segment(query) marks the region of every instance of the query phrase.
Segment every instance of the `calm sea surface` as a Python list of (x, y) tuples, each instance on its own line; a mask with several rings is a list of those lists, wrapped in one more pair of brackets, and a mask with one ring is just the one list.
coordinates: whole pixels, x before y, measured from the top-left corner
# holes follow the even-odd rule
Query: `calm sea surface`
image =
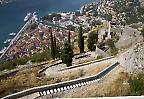
[(7, 45), (4, 45), (3, 43), (5, 40), (10, 38), (9, 33), (14, 32), (16, 32), (17, 33), (24, 24), (23, 20), (27, 13), (30, 12), (34, 12), (34, 11), (38, 12), (38, 16), (40, 17), (49, 14), (47, 13), (56, 12), (73, 11), (79, 10), (81, 6), (87, 3), (93, 2), (97, 0), (18, 0), (16, 1), (11, 3), (0, 5), (0, 49)]

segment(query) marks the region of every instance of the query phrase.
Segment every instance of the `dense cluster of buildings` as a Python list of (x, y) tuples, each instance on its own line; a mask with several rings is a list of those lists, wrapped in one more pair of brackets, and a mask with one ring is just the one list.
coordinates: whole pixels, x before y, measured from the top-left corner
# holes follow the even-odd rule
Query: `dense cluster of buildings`
[[(30, 32), (26, 31), (22, 37), (10, 48), (7, 54), (11, 59), (15, 58), (19, 58), (25, 56), (29, 56), (36, 53), (40, 53), (45, 51), (49, 49), (50, 49), (51, 40), (50, 39), (50, 33), (52, 32), (53, 36), (54, 34), (56, 38), (57, 45), (59, 45), (63, 44), (64, 41), (67, 40), (67, 35), (69, 31), (65, 29), (62, 29), (50, 28), (46, 26), (41, 26), (43, 27), (39, 27), (34, 30)], [(77, 35), (78, 33), (71, 31), (70, 30), (71, 34), (71, 38), (74, 39)]]

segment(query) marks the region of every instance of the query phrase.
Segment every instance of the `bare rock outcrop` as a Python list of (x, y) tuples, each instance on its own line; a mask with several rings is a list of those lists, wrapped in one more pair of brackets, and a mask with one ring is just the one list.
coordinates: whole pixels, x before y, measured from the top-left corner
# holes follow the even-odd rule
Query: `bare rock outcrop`
[(116, 44), (116, 47), (119, 48), (124, 47), (128, 47), (132, 45), (134, 45), (138, 42), (139, 42), (143, 39), (141, 35), (139, 34), (142, 34), (138, 31), (130, 27), (126, 26), (125, 26), (123, 30), (122, 34), (119, 40)]
[(128, 73), (132, 74), (130, 73), (135, 74), (140, 73), (144, 73), (144, 42), (140, 42), (142, 43), (139, 43), (134, 46), (124, 53), (119, 56), (118, 59), (122, 66), (124, 66), (128, 72)]

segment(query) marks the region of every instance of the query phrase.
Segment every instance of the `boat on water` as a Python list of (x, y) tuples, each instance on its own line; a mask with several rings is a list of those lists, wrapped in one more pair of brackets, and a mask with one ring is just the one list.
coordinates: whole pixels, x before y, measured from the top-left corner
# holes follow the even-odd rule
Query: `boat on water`
[(25, 22), (29, 21), (32, 17), (33, 16), (32, 13), (27, 13), (26, 17), (24, 18), (24, 22)]
[(34, 12), (33, 15), (36, 15), (37, 13), (38, 12)]
[(15, 34), (17, 33), (11, 33), (8, 35), (13, 36), (17, 35)]
[(2, 43), (6, 44), (7, 42), (7, 40)]
[(34, 12), (33, 14), (33, 18), (35, 21), (39, 21), (38, 20), (37, 12)]
[(2, 43), (6, 44), (10, 42), (11, 42), (12, 39), (9, 39), (5, 41)]
[(34, 15), (33, 17), (35, 21), (38, 21), (38, 19), (37, 15)]
[(4, 52), (7, 48), (8, 47), (4, 47), (0, 52), (0, 54), (4, 53)]
[(26, 22), (30, 20), (32, 18), (36, 21), (38, 21), (37, 12), (32, 12), (34, 13), (27, 13), (26, 17), (24, 18), (24, 22)]
[(9, 42), (13, 39), (9, 39), (7, 41)]

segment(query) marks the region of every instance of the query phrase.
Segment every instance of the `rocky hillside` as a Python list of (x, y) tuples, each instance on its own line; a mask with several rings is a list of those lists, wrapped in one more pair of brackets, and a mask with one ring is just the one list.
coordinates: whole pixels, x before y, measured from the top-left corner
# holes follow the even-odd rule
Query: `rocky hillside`
[(144, 43), (143, 38), (141, 34), (141, 32), (139, 32), (139, 31), (128, 26), (126, 26), (122, 28), (122, 32), (120, 36), (119, 41), (115, 44), (116, 46), (120, 51), (119, 55), (118, 56), (119, 61), (124, 68), (129, 72), (127, 73), (134, 74), (132, 73), (136, 74), (139, 73), (144, 72)]
[(143, 39), (141, 35), (140, 36), (141, 33), (135, 29), (131, 28), (132, 27), (125, 26), (122, 31), (122, 35), (121, 35), (119, 40), (116, 44), (117, 47), (120, 48), (126, 48), (136, 44), (136, 43), (141, 41)]
[(128, 72), (133, 74), (134, 73), (135, 74), (144, 72), (144, 42), (140, 42), (142, 43), (139, 43), (134, 46), (124, 53), (119, 56), (118, 58), (120, 62), (122, 65), (123, 66), (125, 67)]

